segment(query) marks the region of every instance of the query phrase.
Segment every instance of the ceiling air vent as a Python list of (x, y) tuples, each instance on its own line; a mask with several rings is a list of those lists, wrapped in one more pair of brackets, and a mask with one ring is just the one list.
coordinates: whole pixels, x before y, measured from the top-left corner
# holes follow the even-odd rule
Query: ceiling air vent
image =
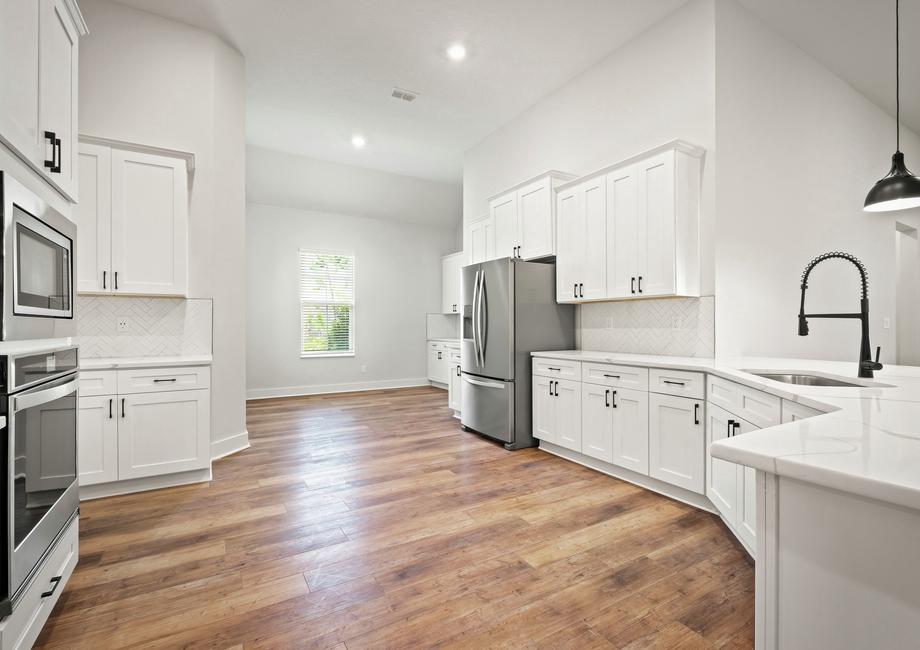
[(418, 93), (408, 90), (396, 87), (392, 91), (391, 95), (395, 98), (408, 102), (412, 102), (418, 97)]

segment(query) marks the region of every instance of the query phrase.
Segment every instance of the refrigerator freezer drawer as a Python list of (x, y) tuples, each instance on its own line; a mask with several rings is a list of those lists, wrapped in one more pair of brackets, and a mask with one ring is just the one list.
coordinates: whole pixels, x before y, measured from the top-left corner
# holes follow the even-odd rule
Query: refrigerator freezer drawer
[(461, 424), (479, 433), (507, 443), (513, 442), (514, 422), (514, 383), (473, 376), (464, 373), (461, 377), (461, 402), (463, 406), (461, 414)]

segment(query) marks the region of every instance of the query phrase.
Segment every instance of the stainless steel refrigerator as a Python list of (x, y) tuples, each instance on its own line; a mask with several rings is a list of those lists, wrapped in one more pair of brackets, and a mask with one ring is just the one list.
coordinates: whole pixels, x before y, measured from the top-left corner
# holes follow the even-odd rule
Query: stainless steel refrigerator
[(508, 450), (535, 446), (538, 442), (532, 437), (531, 351), (574, 349), (575, 306), (557, 304), (555, 296), (555, 265), (504, 258), (464, 267), (462, 275), (463, 310), (461, 361), (461, 424), (464, 429), (474, 431), (502, 442)]

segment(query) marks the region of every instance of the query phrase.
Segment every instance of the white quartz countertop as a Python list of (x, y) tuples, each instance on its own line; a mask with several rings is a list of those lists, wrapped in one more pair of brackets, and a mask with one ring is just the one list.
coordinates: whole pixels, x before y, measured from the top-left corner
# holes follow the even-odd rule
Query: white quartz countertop
[[(710, 450), (713, 456), (775, 474), (920, 510), (920, 367), (886, 366), (870, 380), (857, 379), (857, 362), (844, 362), (772, 358), (694, 358), (584, 351), (550, 351), (532, 353), (537, 357), (698, 371), (716, 375), (827, 412), (822, 415), (751, 432), (713, 443)], [(745, 370), (806, 373), (834, 377), (861, 384), (857, 387), (826, 387), (790, 385), (759, 377)]]
[(210, 365), (212, 361), (212, 355), (180, 355), (176, 356), (150, 356), (128, 357), (84, 358), (79, 359), (79, 370), (98, 370), (124, 368), (170, 367), (183, 366)]

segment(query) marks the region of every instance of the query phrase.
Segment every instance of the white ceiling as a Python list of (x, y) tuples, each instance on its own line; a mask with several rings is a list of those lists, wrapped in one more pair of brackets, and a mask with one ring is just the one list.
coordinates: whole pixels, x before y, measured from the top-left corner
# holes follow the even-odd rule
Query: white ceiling
[[(252, 145), (433, 180), (459, 182), (463, 152), (544, 96), (683, 4), (686, 0), (311, 0), (119, 0), (124, 4), (191, 24), (218, 34), (243, 52), (247, 67), (247, 140)], [(453, 41), (464, 41), (470, 54), (463, 63), (452, 63), (443, 51)], [(394, 85), (421, 93), (412, 104), (389, 97)], [(349, 139), (358, 131), (368, 139), (364, 150), (354, 150)]]
[[(775, 29), (871, 100), (894, 116), (895, 111), (894, 18), (895, 0), (738, 0)], [(901, 0), (901, 119), (903, 124), (920, 134), (920, 76), (916, 67), (920, 58), (920, 0)], [(892, 133), (892, 150), (894, 146), (894, 133)]]

